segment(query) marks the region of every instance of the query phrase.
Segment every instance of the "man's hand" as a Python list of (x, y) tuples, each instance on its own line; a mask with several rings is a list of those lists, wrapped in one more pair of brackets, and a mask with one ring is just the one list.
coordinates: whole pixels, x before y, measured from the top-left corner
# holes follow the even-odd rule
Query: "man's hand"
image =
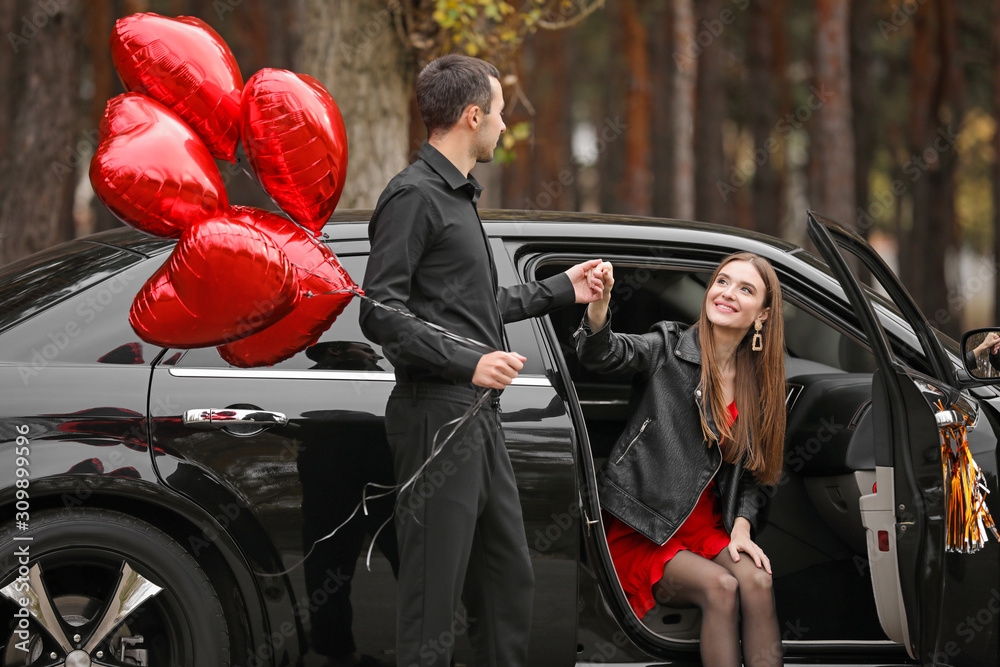
[(588, 304), (599, 300), (603, 297), (604, 284), (599, 271), (594, 271), (602, 264), (602, 259), (595, 259), (573, 266), (565, 272), (572, 282), (576, 297), (575, 302)]
[(482, 356), (478, 362), (472, 378), (472, 383), (478, 386), (493, 389), (503, 389), (510, 384), (522, 368), (526, 358), (519, 354), (500, 351), (496, 351)]

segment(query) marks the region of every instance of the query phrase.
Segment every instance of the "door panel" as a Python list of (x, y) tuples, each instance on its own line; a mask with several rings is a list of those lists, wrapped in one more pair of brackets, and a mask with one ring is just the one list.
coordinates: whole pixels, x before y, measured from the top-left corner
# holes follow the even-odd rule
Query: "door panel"
[[(880, 618), (888, 636), (905, 644), (911, 656), (922, 661), (964, 665), (986, 664), (982, 659), (996, 655), (996, 614), (991, 615), (986, 632), (963, 634), (964, 618), (958, 614), (953, 600), (964, 599), (968, 609), (980, 601), (987, 609), (993, 592), (986, 583), (997, 581), (995, 573), (978, 581), (962, 574), (969, 566), (984, 574), (996, 570), (996, 548), (973, 554), (945, 553), (945, 515), (940, 436), (938, 428), (939, 404), (946, 410), (959, 409), (968, 414), (979, 413), (975, 399), (958, 391), (954, 366), (937, 337), (893, 273), (862, 238), (810, 212), (809, 233), (843, 287), (872, 346), (879, 368), (873, 379), (873, 406), (878, 484), (875, 493), (861, 497), (861, 508), (868, 534), (868, 548)], [(898, 313), (916, 335), (924, 364), (933, 376), (924, 375), (901, 365), (875, 312), (871, 295), (864, 292), (840, 252), (845, 249), (860, 260), (887, 292)], [(952, 639), (962, 635), (963, 645)]]
[[(370, 502), (368, 517), (360, 512), (331, 538), (319, 543), (306, 561), (299, 566), (313, 541), (333, 531), (353, 513), (366, 482), (392, 484), (392, 466), (382, 420), (384, 406), (393, 382), (334, 378), (336, 371), (318, 372), (310, 379), (279, 377), (239, 377), (244, 372), (234, 368), (231, 376), (212, 376), (197, 369), (158, 367), (154, 372), (150, 398), (179, 408), (151, 417), (152, 439), (157, 451), (157, 466), (167, 484), (188, 495), (219, 518), (220, 523), (241, 542), (274, 615), (289, 607), (296, 618), (290, 619), (309, 638), (311, 625), (323, 625), (327, 634), (345, 630), (341, 619), (354, 607), (353, 636), (363, 652), (384, 657), (394, 648), (396, 544), (391, 522), (381, 533), (372, 555), (371, 573), (364, 565), (373, 534), (391, 516), (392, 498)], [(282, 413), (288, 422), (253, 435), (241, 435), (234, 429), (196, 427), (184, 424), (181, 416), (188, 410), (218, 409), (239, 405)], [(286, 575), (271, 575), (291, 567)]]

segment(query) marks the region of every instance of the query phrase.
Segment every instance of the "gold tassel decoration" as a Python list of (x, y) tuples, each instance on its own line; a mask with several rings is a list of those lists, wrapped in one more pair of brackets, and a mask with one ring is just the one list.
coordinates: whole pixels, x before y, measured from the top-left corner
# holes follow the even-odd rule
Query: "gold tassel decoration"
[[(941, 426), (942, 458), (946, 515), (946, 550), (959, 553), (973, 553), (984, 547), (990, 531), (999, 542), (1000, 536), (986, 504), (986, 496), (989, 492), (984, 475), (969, 451), (966, 424)], [(939, 401), (938, 409), (945, 410)]]

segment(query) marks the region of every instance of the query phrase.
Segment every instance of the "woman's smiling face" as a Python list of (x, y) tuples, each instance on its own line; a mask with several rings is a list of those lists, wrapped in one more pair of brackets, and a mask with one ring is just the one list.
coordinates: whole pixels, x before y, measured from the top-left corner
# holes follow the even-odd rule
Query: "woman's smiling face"
[(766, 294), (764, 282), (760, 274), (752, 264), (745, 260), (733, 260), (722, 267), (715, 280), (707, 289), (704, 305), (708, 319), (717, 327), (746, 331), (756, 319), (766, 320), (768, 312), (763, 306)]

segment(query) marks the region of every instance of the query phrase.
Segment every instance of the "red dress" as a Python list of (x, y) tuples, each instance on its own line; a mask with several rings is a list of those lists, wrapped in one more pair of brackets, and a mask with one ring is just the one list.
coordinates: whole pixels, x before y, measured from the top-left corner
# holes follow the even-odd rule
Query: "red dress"
[[(724, 528), (713, 479), (709, 483), (699, 498), (693, 511), (662, 547), (608, 513), (603, 514), (610, 553), (621, 584), (636, 615), (641, 618), (656, 604), (651, 587), (663, 577), (665, 564), (681, 550), (688, 550), (709, 559), (713, 558), (729, 545), (731, 538)], [(734, 402), (728, 406), (732, 424), (738, 413)]]

